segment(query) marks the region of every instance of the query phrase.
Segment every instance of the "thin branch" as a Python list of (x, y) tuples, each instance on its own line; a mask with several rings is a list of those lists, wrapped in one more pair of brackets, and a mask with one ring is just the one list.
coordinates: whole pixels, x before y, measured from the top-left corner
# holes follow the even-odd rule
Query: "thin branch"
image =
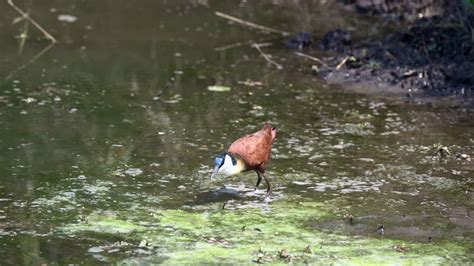
[(57, 41), (52, 35), (41, 26), (34, 20), (25, 12), (23, 11), (13, 3), (13, 0), (7, 0), (8, 4), (12, 7), (26, 19), (29, 21), (49, 39), (52, 43), (56, 43)]
[(30, 25), (28, 20), (26, 20), (23, 26), (22, 32), (21, 32), (19, 36), (18, 36), (20, 40), (19, 45), (18, 51), (18, 55), (21, 55), (23, 51), (23, 49), (26, 43), (26, 39), (28, 38), (28, 33), (29, 25)]
[[(254, 43), (258, 43), (260, 44), (264, 42), (268, 42), (270, 43), (277, 40), (279, 40), (283, 37), (266, 37), (255, 41), (254, 40), (250, 40), (246, 41), (238, 42), (222, 46), (214, 48), (214, 51), (224, 51), (230, 49), (247, 45), (251, 45)], [(262, 47), (262, 45), (259, 46)]]
[(282, 65), (279, 64), (274, 61), (266, 54), (261, 50), (259, 45), (255, 43), (254, 42), (251, 46), (257, 49), (260, 54), (264, 57), (266, 61), (274, 65), (278, 70), (283, 69)]
[(253, 41), (247, 41), (243, 42), (238, 42), (230, 44), (227, 45), (214, 48), (214, 51), (219, 51), (217, 52), (223, 51), (234, 48), (252, 44)]
[[(246, 45), (251, 45), (255, 44), (255, 42), (252, 40), (249, 41), (239, 42), (223, 46), (215, 48), (214, 47), (214, 51), (220, 52), (223, 51), (234, 48), (239, 47)], [(267, 47), (273, 45), (273, 43), (271, 42), (264, 42), (262, 43), (256, 43), (259, 47)]]
[(37, 54), (30, 60), (26, 63), (22, 65), (8, 74), (8, 76), (4, 79), (8, 80), (11, 78), (18, 72), (34, 62), (45, 53), (53, 46), (56, 44), (52, 42), (53, 43), (51, 43)]
[(290, 33), (280, 30), (260, 25), (257, 24), (252, 22), (246, 21), (242, 19), (228, 15), (224, 13), (216, 11), (215, 14), (216, 15), (223, 18), (230, 20), (249, 27), (258, 29), (263, 31), (281, 34), (281, 35), (286, 36), (290, 35)]
[(51, 41), (51, 43), (38, 53), (26, 63), (22, 65), (8, 74), (6, 78), (7, 81), (11, 78), (18, 72), (34, 62), (50, 49), (53, 46), (57, 43), (57, 40), (47, 31), (34, 20), (25, 12), (18, 7), (13, 3), (13, 0), (7, 0), (7, 3), (13, 8), (20, 14), (22, 15), (22, 17), (32, 23), (37, 29), (43, 33), (45, 37)]
[(175, 77), (173, 76), (172, 76), (165, 85), (163, 89), (156, 95), (158, 96), (153, 97), (153, 100), (159, 100), (165, 91), (172, 87), (174, 85), (175, 81)]
[(321, 60), (315, 57), (311, 56), (310, 55), (299, 52), (295, 52), (296, 55), (312, 60), (319, 63), (324, 66), (327, 67), (329, 66)]
[(423, 49), (426, 55), (429, 62), (429, 68), (426, 72), (426, 74), (430, 83), (431, 87), (436, 90), (438, 88), (436, 88), (432, 78), (432, 74), (430, 70), (433, 69), (440, 71), (434, 65), (427, 48), (425, 40), (424, 35), (422, 35)]
[(273, 43), (271, 42), (263, 42), (257, 43), (253, 42), (252, 44), (251, 42), (251, 46), (258, 46), (260, 48), (269, 47), (273, 45)]
[(336, 70), (339, 70), (347, 61), (350, 57), (351, 56), (347, 56), (336, 66)]

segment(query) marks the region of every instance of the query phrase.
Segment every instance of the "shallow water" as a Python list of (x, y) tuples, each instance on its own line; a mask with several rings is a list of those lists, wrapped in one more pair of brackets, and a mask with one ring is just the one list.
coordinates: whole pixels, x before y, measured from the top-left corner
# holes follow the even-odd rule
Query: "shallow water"
[[(319, 34), (334, 27), (358, 27), (366, 29), (370, 21), (350, 16), (339, 9), (308, 2), (303, 9), (290, 1), (262, 1), (250, 3), (232, 1), (148, 2), (143, 1), (103, 2), (45, 2), (24, 7), (60, 41), (32, 63), (27, 62), (49, 44), (37, 30), (23, 22), (10, 24), (18, 15), (5, 4), (0, 10), (0, 45), (4, 55), (0, 72), (0, 261), (5, 264), (128, 262), (203, 263), (299, 262), (320, 263), (467, 263), (473, 261), (474, 218), (473, 163), (468, 160), (474, 149), (472, 111), (443, 105), (409, 104), (402, 101), (352, 93), (335, 86), (329, 86), (305, 73), (312, 63), (295, 57), (283, 47), (281, 39), (230, 23), (213, 15), (216, 10), (291, 32), (305, 29), (317, 22)], [(254, 193), (255, 172), (209, 181), (213, 156), (222, 151), (238, 136), (258, 130), (266, 120), (279, 129), (268, 173), (275, 187), (271, 202), (263, 202), (264, 186)], [(279, 71), (264, 60), (255, 49), (245, 46), (221, 50), (227, 45), (249, 40), (259, 41), (272, 38), (273, 46), (261, 48), (285, 67)], [(21, 42), (13, 37), (26, 29), (29, 37), (20, 53)], [(229, 92), (213, 92), (206, 88), (212, 85), (229, 86)], [(58, 21), (59, 15), (72, 15), (78, 19), (72, 22)], [(438, 151), (441, 145), (450, 151), (444, 156)], [(309, 9), (318, 15), (312, 20), (306, 13)]]

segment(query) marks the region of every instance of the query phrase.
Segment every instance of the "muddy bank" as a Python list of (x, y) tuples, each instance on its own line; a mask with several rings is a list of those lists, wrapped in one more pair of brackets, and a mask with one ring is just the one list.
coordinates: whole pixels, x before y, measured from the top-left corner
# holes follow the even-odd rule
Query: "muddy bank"
[(350, 4), (360, 12), (378, 14), (385, 16), (401, 17), (412, 20), (419, 16), (430, 17), (443, 14), (450, 6), (455, 1), (447, 0), (373, 0), (351, 0), (344, 3)]
[(427, 96), (450, 96), (472, 106), (474, 89), (474, 41), (472, 25), (474, 25), (474, 12), (467, 10), (458, 10), (439, 16), (420, 19), (404, 29), (387, 35), (375, 41), (371, 40), (353, 41), (350, 32), (339, 29), (326, 33), (317, 45), (318, 49), (332, 52), (324, 60), (328, 66), (319, 66), (312, 69), (315, 74), (325, 79), (330, 83), (335, 83), (359, 91), (403, 96), (410, 100), (417, 100)]

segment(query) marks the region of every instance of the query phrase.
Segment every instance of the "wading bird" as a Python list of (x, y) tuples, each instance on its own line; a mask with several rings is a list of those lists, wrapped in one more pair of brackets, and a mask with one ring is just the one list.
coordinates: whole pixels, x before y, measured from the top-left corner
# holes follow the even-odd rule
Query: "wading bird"
[(255, 189), (256, 190), (260, 184), (263, 176), (267, 185), (267, 192), (265, 198), (269, 197), (272, 191), (272, 188), (267, 176), (265, 174), (266, 167), (270, 157), (272, 144), (273, 144), (276, 134), (276, 129), (271, 127), (266, 121), (263, 127), (260, 131), (244, 136), (238, 139), (231, 144), (227, 151), (216, 156), (214, 160), (215, 164), (215, 167), (211, 177), (218, 173), (222, 173), (226, 176), (231, 176), (246, 171), (254, 170), (257, 173), (258, 177)]

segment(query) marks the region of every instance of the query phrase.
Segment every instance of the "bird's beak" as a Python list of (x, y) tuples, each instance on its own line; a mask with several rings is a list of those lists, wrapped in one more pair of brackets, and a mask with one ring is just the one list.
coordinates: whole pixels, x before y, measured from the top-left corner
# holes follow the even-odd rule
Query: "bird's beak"
[(210, 178), (212, 181), (212, 179), (217, 173), (219, 169), (219, 168), (217, 165), (214, 169), (212, 174)]

